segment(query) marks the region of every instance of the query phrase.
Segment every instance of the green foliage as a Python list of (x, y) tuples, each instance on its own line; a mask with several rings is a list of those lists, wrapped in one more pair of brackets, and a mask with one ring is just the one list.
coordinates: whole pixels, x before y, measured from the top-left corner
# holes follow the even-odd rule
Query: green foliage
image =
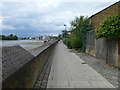
[(63, 32), (62, 37), (63, 38), (67, 38), (68, 36), (68, 32), (65, 30), (61, 31)]
[(73, 37), (71, 37), (71, 44), (72, 48), (76, 49), (77, 51), (81, 46), (81, 42), (79, 37), (75, 36)]
[(17, 40), (19, 38), (15, 35), (11, 34), (7, 36), (3, 35), (0, 35), (0, 40)]
[(61, 34), (59, 34), (58, 37), (58, 39), (61, 39)]
[(69, 36), (67, 31), (65, 30), (63, 30), (62, 33), (62, 39), (64, 44), (66, 45), (68, 41), (67, 41)]
[(97, 28), (96, 36), (97, 40), (99, 38), (106, 37), (107, 39), (120, 38), (120, 14), (118, 15), (110, 16), (106, 18), (105, 19), (100, 25), (98, 29)]
[(68, 39), (64, 40), (64, 44), (66, 44), (69, 49), (72, 49), (71, 40), (71, 38), (66, 38)]
[(80, 38), (76, 36), (71, 36), (65, 40), (65, 43), (69, 49), (72, 49), (73, 48), (77, 50), (79, 49), (81, 45), (80, 44)]
[(80, 49), (81, 51), (85, 51), (86, 45), (86, 31), (88, 31), (92, 29), (89, 23), (89, 19), (87, 17), (81, 16), (80, 17), (76, 17), (73, 21), (70, 22), (71, 26), (71, 34), (70, 35), (66, 33), (68, 32), (66, 31), (65, 31), (63, 39), (63, 41), (68, 47), (69, 48), (73, 48), (77, 50)]
[(35, 38), (36, 37), (32, 37), (33, 41)]
[(91, 27), (90, 22), (88, 18), (83, 16), (79, 16), (81, 17), (77, 17), (72, 21), (70, 23), (73, 28), (72, 30), (76, 33), (77, 36), (78, 34), (78, 37), (81, 32), (92, 30), (91, 29)]

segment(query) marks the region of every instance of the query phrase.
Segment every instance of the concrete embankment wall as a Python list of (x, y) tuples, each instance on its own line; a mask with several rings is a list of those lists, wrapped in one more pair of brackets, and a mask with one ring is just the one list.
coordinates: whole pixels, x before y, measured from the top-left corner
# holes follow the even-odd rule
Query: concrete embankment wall
[[(22, 58), (24, 62), (26, 62), (26, 63), (24, 63), (24, 65), (21, 63), (23, 66), (22, 67), (19, 67), (20, 66), (19, 64), (20, 64), (20, 62), (15, 63), (14, 65), (12, 65), (12, 67), (13, 69), (17, 67), (17, 64), (19, 68), (17, 68), (17, 71), (14, 72), (13, 74), (11, 74), (10, 76), (8, 75), (8, 77), (6, 77), (5, 79), (3, 79), (2, 86), (3, 88), (33, 88), (33, 87), (39, 75), (40, 75), (40, 73), (41, 73), (42, 69), (44, 66), (48, 58), (49, 58), (49, 56), (50, 56), (52, 51), (52, 52), (56, 44), (57, 44), (57, 41), (50, 45), (48, 46), (45, 46), (45, 48), (44, 49), (42, 49), (42, 51), (40, 51), (40, 53), (37, 56), (32, 56), (32, 54), (30, 55), (31, 54), (26, 51), (30, 57), (31, 56), (27, 62), (25, 61), (24, 60), (26, 60), (25, 58)], [(24, 55), (19, 55), (19, 54), (17, 54), (18, 52), (20, 53), (19, 50), (17, 48), (16, 49), (14, 52), (15, 55), (13, 55), (17, 57), (19, 55), (20, 58), (22, 56), (23, 57), (24, 56), (25, 57), (26, 56), (27, 57), (26, 53), (25, 53), (25, 51), (23, 50), (24, 51)], [(7, 75), (7, 73), (5, 72), (5, 70), (3, 71), (3, 75)], [(10, 68), (11, 66), (10, 63), (5, 63), (10, 66), (8, 68)], [(8, 60), (14, 60), (15, 61), (16, 59), (8, 59)], [(4, 60), (6, 60), (5, 57), (1, 57), (4, 58)], [(11, 53), (13, 49), (11, 49)], [(11, 58), (15, 58), (15, 57), (11, 57)], [(14, 65), (16, 65), (15, 67)], [(19, 48), (21, 48), (19, 47)], [(21, 51), (22, 52), (22, 50)], [(15, 52), (15, 51), (17, 51)], [(14, 68), (13, 67), (14, 66)], [(4, 69), (4, 67), (3, 68)], [(3, 50), (4, 51), (4, 50)], [(4, 65), (3, 65), (4, 66)], [(7, 70), (7, 69), (6, 69)]]

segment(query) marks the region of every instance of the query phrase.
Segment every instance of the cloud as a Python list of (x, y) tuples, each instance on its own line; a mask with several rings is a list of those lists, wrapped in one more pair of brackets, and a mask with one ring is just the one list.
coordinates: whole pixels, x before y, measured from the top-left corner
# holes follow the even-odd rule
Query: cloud
[(3, 31), (5, 29), (9, 30), (13, 30), (18, 29), (16, 27), (8, 25), (3, 25), (2, 27)]
[(46, 5), (45, 2), (52, 4), (52, 3), (61, 2), (115, 2), (120, 0), (105, 0), (107, 1), (103, 0), (2, 0), (2, 2), (39, 2)]
[(2, 19), (0, 17), (0, 34), (2, 34)]
[(3, 25), (1, 27), (3, 26), (3, 32), (4, 34), (13, 33), (18, 35), (19, 36), (32, 36), (36, 35), (37, 36), (42, 35), (55, 34), (59, 34), (64, 28), (64, 26), (62, 25), (66, 24), (68, 29), (70, 26), (69, 22), (75, 18), (75, 16), (86, 15), (84, 16), (89, 16), (100, 10), (100, 9), (105, 7), (109, 5), (114, 2), (111, 2), (92, 2), (70, 1), (69, 2), (65, 0), (23, 0), (6, 0), (2, 1), (2, 15), (0, 20)]
[(60, 1), (67, 2), (116, 2), (120, 0), (62, 0)]

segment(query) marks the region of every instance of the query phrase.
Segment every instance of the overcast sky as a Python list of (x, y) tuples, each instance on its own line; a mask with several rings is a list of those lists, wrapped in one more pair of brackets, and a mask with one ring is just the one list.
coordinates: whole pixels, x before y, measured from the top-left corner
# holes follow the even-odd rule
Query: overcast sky
[[(92, 15), (114, 3), (120, 0), (97, 0), (100, 2), (98, 2), (94, 0), (22, 0), (5, 0), (3, 1), (2, 2), (2, 7), (0, 4), (1, 11), (2, 9), (2, 14), (0, 14), (0, 31), (2, 31), (2, 34), (7, 35), (11, 33), (12, 33), (20, 37), (34, 37), (42, 35), (55, 35), (60, 34), (64, 27), (63, 25), (66, 24), (68, 29), (70, 26), (69, 22), (75, 18), (75, 16), (79, 16), (81, 15), (88, 16), (88, 17)], [(1, 24), (2, 22), (2, 26)]]

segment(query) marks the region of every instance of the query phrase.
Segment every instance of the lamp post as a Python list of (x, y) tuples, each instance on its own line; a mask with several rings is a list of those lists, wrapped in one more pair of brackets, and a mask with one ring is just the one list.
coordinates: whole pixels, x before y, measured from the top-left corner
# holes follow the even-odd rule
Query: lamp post
[(68, 25), (64, 24), (65, 30), (67, 30), (67, 26)]

